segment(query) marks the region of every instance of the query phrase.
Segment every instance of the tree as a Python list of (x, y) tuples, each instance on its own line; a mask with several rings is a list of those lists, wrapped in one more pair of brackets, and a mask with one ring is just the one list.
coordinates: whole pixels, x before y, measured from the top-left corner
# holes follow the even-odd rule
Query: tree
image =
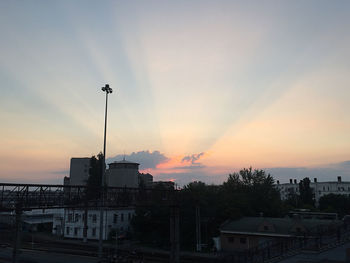
[[(256, 170), (250, 169), (243, 169), (238, 173), (229, 174), (227, 180), (221, 185), (208, 185), (202, 182), (192, 182), (183, 187), (183, 189), (177, 193), (180, 207), (180, 243), (183, 249), (195, 249), (196, 225), (196, 207), (200, 207), (200, 215), (202, 230), (202, 243), (211, 243), (211, 239), (219, 234), (218, 230), (221, 224), (228, 219), (234, 219), (243, 216), (257, 216), (262, 212), (266, 216), (281, 216), (283, 209), (282, 203), (280, 200), (279, 192), (275, 189), (273, 177), (262, 170)], [(136, 215), (133, 220), (133, 227), (137, 238), (145, 243), (152, 243), (157, 242), (168, 245), (169, 237), (169, 209), (159, 205), (159, 198), (155, 192), (151, 207), (136, 208)]]
[(350, 213), (350, 199), (347, 195), (331, 194), (330, 194), (322, 196), (319, 200), (319, 207), (321, 211), (328, 212), (334, 212), (338, 213), (341, 217), (345, 215)]
[(307, 205), (314, 206), (315, 204), (314, 196), (312, 188), (310, 186), (310, 179), (307, 177), (300, 181), (299, 185), (300, 201), (303, 206)]
[(277, 216), (281, 215), (282, 204), (280, 200), (279, 192), (274, 188), (274, 178), (263, 170), (254, 170), (250, 167), (249, 169), (244, 168), (237, 173), (230, 174), (226, 182), (223, 183), (223, 202), (229, 205), (225, 208), (229, 211), (231, 218), (238, 217), (242, 215), (249, 216), (256, 216), (262, 212), (267, 216)]
[(87, 192), (86, 192), (88, 201), (89, 200), (96, 199), (99, 197), (101, 189), (102, 175), (102, 171), (103, 173), (105, 167), (103, 155), (101, 152), (97, 155), (97, 159), (94, 155), (90, 158), (90, 162), (89, 175), (87, 182)]

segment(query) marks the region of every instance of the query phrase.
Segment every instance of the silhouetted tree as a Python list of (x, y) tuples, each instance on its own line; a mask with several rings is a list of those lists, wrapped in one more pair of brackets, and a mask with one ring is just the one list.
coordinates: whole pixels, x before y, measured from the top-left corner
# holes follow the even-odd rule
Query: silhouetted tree
[(319, 209), (324, 212), (336, 212), (341, 217), (347, 214), (350, 214), (350, 200), (349, 196), (345, 195), (333, 194), (323, 195), (319, 200)]
[(314, 200), (314, 196), (312, 188), (310, 186), (310, 179), (307, 177), (300, 181), (299, 185), (300, 201), (303, 206), (307, 205), (314, 206), (315, 202)]
[(89, 175), (87, 182), (87, 192), (86, 192), (88, 200), (95, 199), (99, 197), (101, 189), (102, 176), (102, 172), (104, 168), (104, 160), (103, 155), (101, 152), (97, 155), (97, 159), (94, 155), (90, 158), (90, 162)]

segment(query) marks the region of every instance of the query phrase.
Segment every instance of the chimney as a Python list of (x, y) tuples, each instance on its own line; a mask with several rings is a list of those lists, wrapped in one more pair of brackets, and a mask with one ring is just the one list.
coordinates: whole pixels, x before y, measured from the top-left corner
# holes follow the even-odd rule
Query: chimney
[(341, 183), (341, 176), (339, 176), (337, 177), (338, 183)]
[(294, 183), (297, 184), (297, 179), (294, 179)]
[(317, 183), (317, 178), (314, 178), (314, 183)]
[(291, 180), (290, 178), (290, 184), (294, 183), (293, 182), (292, 178)]
[(277, 184), (280, 184), (280, 182), (281, 181), (277, 180)]

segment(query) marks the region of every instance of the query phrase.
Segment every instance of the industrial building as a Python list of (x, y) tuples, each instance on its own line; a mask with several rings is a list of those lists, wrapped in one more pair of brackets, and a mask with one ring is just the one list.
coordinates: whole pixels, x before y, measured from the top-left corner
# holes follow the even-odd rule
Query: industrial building
[[(67, 238), (83, 239), (84, 235), (84, 228), (86, 227), (87, 239), (99, 239), (100, 227), (100, 210), (97, 209), (85, 211), (85, 209), (62, 209), (60, 212), (55, 214), (53, 218), (53, 222), (52, 233)], [(150, 174), (143, 174), (139, 173), (139, 163), (124, 160), (109, 163), (105, 173), (105, 182), (108, 187), (123, 187), (138, 188), (141, 180), (144, 180), (146, 187), (152, 186), (154, 177)], [(112, 233), (116, 232), (120, 234), (124, 234), (131, 230), (130, 222), (135, 212), (134, 207), (121, 207), (113, 209), (105, 209), (103, 212), (103, 239), (107, 240)], [(86, 185), (89, 176), (90, 162), (90, 158), (85, 157), (81, 158), (71, 158), (70, 165), (70, 176), (64, 178), (64, 185)], [(86, 226), (85, 223), (85, 213), (87, 215)]]

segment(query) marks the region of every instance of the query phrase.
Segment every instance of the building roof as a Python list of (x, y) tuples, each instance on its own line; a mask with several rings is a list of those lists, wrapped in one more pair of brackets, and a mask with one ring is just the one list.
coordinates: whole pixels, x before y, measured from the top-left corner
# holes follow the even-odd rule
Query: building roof
[(139, 163), (128, 161), (124, 159), (120, 161), (115, 161), (111, 163), (109, 163), (109, 165), (118, 164), (130, 164), (141, 165)]
[[(258, 217), (243, 217), (239, 219), (225, 222), (220, 228), (220, 232), (223, 233), (241, 234), (260, 235), (288, 236), (295, 235), (295, 228), (298, 227), (304, 228), (306, 232), (311, 232), (315, 231), (317, 227), (333, 225), (336, 224), (336, 225), (342, 223), (338, 220), (312, 219), (308, 219), (282, 218)], [(264, 225), (273, 226), (264, 231), (263, 227)]]

